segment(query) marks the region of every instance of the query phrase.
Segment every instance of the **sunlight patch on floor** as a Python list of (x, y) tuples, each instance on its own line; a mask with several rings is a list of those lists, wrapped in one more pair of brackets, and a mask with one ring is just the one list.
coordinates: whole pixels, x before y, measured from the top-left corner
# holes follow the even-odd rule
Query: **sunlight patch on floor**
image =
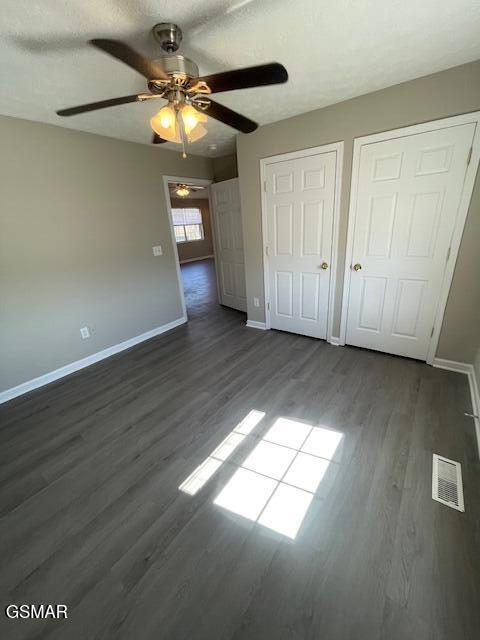
[(322, 427), (316, 427), (291, 419), (279, 418), (251, 452), (214, 501), (214, 503), (234, 513), (241, 515), (292, 539), (296, 537), (313, 498), (336, 452), (342, 438), (342, 433)]
[(262, 439), (251, 434), (266, 414), (261, 411), (252, 410), (215, 449), (212, 453), (178, 488), (184, 492), (194, 496), (221, 466), (246, 439), (257, 444), (238, 468), (215, 499), (214, 504), (262, 525), (292, 539), (296, 537), (316, 492), (337, 452), (343, 433), (321, 426), (315, 426), (289, 418), (278, 418)]
[(247, 415), (206, 459), (193, 471), (179, 487), (180, 490), (191, 495), (195, 495), (206, 483), (241, 443), (252, 431), (263, 418), (266, 413), (252, 409)]

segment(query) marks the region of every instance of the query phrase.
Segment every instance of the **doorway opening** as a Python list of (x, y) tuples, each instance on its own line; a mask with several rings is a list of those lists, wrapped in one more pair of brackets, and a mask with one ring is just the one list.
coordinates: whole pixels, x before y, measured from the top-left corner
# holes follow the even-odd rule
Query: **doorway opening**
[(173, 243), (176, 250), (179, 284), (184, 310), (191, 317), (204, 314), (218, 304), (217, 284), (210, 198), (210, 181), (192, 178), (168, 177), (165, 181)]
[(177, 271), (178, 282), (184, 317), (204, 315), (227, 306), (242, 312), (246, 312), (245, 268), (238, 178), (215, 183), (209, 180), (171, 176), (164, 176), (164, 186)]

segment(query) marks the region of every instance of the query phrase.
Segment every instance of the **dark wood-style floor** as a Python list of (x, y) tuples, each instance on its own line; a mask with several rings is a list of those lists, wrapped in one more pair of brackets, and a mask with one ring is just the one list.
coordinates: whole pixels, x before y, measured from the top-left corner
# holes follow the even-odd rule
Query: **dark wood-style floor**
[[(69, 620), (7, 620), (2, 612), (0, 638), (226, 640), (375, 640), (466, 640), (480, 637), (480, 583), (479, 550), (480, 477), (472, 422), (462, 412), (472, 410), (465, 376), (432, 368), (422, 363), (274, 331), (265, 332), (246, 328), (244, 314), (217, 306), (212, 261), (185, 264), (183, 270), (190, 323), (1, 407), (1, 603), (67, 603)], [(212, 503), (253, 447), (279, 416), (341, 432), (343, 438), (294, 539)], [(179, 486), (251, 410), (266, 412), (262, 422), (194, 496), (179, 490)], [(459, 460), (463, 466), (466, 513), (458, 513), (431, 500), (431, 452)]]

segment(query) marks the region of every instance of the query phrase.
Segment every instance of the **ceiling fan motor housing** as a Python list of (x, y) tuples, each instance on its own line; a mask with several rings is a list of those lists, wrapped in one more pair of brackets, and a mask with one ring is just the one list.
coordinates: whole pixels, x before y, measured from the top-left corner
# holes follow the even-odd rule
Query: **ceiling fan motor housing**
[[(183, 84), (182, 80), (186, 81), (199, 76), (199, 70), (194, 61), (184, 56), (174, 53), (177, 51), (182, 40), (182, 31), (175, 23), (159, 23), (153, 27), (153, 35), (162, 48), (167, 54), (156, 59), (155, 62), (168, 74), (177, 80), (176, 84)], [(160, 89), (163, 83), (158, 83)]]
[(172, 75), (174, 74), (179, 75), (183, 75), (189, 78), (194, 78), (199, 76), (199, 70), (197, 65), (189, 58), (176, 54), (178, 55), (170, 55), (158, 57), (155, 61), (167, 74)]

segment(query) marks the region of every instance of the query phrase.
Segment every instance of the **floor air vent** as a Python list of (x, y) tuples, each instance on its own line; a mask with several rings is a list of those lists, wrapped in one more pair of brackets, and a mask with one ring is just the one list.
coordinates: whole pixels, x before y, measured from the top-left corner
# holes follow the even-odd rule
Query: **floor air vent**
[(461, 464), (433, 453), (432, 486), (432, 498), (437, 501), (443, 504), (463, 512), (465, 511), (464, 506)]

